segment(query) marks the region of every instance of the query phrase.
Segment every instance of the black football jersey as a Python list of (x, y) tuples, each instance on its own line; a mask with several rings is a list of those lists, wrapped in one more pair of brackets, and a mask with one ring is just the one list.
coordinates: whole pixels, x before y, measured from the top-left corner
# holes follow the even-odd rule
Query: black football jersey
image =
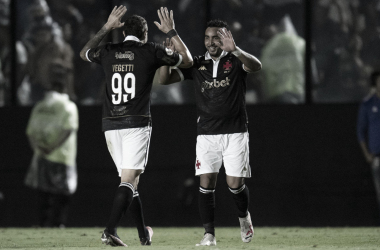
[(105, 95), (103, 103), (102, 126), (102, 131), (130, 128), (134, 128), (147, 126), (151, 122), (150, 105), (150, 95), (154, 76), (157, 69), (163, 65), (174, 66), (181, 63), (181, 58), (179, 54), (166, 50), (163, 45), (152, 43), (148, 43), (144, 44), (134, 40), (127, 40), (122, 43), (114, 44), (108, 44), (91, 49), (87, 53), (87, 58), (91, 61), (102, 65), (106, 76), (106, 82)]
[(194, 63), (192, 67), (187, 69), (178, 69), (182, 72), (184, 79), (194, 79), (196, 103), (198, 116), (197, 129), (199, 135), (206, 134), (204, 135), (226, 134), (246, 132), (248, 123), (245, 100), (246, 88), (246, 81), (247, 73), (243, 68), (242, 62), (236, 57), (230, 53), (223, 51), (218, 64), (214, 63), (207, 52), (206, 55), (193, 58)]

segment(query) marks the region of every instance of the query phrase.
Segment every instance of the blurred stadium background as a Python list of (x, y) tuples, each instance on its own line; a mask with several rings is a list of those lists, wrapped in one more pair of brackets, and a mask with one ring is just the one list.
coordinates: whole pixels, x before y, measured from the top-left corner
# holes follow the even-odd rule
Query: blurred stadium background
[[(78, 227), (103, 226), (106, 222), (112, 199), (110, 195), (118, 185), (118, 178), (101, 131), (101, 101), (105, 76), (99, 66), (83, 63), (77, 54), (87, 41), (104, 23), (113, 6), (123, 4), (128, 8), (127, 15), (139, 14), (148, 20), (150, 41), (162, 42), (165, 38), (153, 23), (157, 18), (156, 10), (163, 5), (173, 10), (177, 30), (194, 56), (205, 53), (203, 42), (205, 24), (209, 19), (220, 18), (228, 22), (238, 46), (258, 57), (263, 62), (263, 71), (249, 75), (246, 100), (250, 124), (250, 159), (253, 178), (246, 181), (251, 191), (251, 215), (256, 226), (378, 226), (380, 219), (370, 170), (361, 153), (356, 137), (356, 120), (359, 103), (369, 92), (369, 77), (372, 71), (380, 69), (380, 1), (376, 0), (178, 0), (137, 0), (131, 1), (113, 0), (0, 0), (0, 129), (0, 227), (29, 227), (37, 224), (36, 203), (33, 191), (24, 186), (23, 181), (32, 156), (25, 134), (26, 125), (32, 106), (40, 99), (51, 77), (62, 77), (69, 85), (69, 95), (78, 105), (80, 122), (77, 163), (79, 174), (78, 189), (72, 201), (67, 226)], [(152, 96), (153, 131), (147, 171), (142, 176), (139, 189), (143, 201), (146, 220), (149, 225), (164, 226), (200, 226), (197, 201), (199, 179), (194, 177), (196, 130), (196, 114), (192, 83), (187, 82), (164, 86), (154, 86)], [(237, 226), (236, 212), (221, 172), (216, 193), (216, 226)], [(108, 41), (120, 41), (122, 35), (117, 31), (108, 37)]]

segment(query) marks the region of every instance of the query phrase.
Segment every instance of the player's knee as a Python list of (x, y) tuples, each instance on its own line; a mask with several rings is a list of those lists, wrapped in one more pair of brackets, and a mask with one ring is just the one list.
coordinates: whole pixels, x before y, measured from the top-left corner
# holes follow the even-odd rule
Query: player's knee
[(244, 178), (242, 177), (235, 177), (227, 176), (226, 179), (227, 184), (230, 188), (235, 189), (242, 186), (244, 183)]
[(126, 182), (131, 183), (136, 187), (137, 187), (139, 180), (139, 175), (141, 174), (142, 170), (135, 170), (127, 169), (123, 169), (122, 171), (121, 178), (121, 182)]
[(217, 174), (215, 173), (211, 173), (213, 174), (202, 174), (200, 177), (200, 186), (204, 188), (210, 189), (214, 189), (216, 186), (217, 178)]

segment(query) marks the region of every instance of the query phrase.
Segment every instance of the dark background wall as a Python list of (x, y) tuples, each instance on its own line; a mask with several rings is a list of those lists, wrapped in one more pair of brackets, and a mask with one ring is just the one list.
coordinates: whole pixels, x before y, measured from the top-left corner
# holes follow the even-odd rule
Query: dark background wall
[[(379, 220), (374, 189), (369, 168), (365, 163), (356, 140), (356, 119), (358, 104), (347, 104), (346, 105), (248, 106), (250, 138), (250, 161), (252, 169), (252, 178), (246, 181), (250, 189), (250, 209), (255, 226), (372, 226)], [(141, 178), (139, 189), (142, 198), (147, 224), (155, 226), (200, 226), (197, 203), (199, 178), (194, 177), (195, 146), (196, 140), (196, 113), (195, 106), (152, 106), (153, 130), (148, 166)], [(68, 226), (104, 226), (110, 212), (113, 195), (119, 183), (115, 167), (108, 152), (100, 125), (101, 115), (100, 107), (79, 107), (80, 125), (78, 136), (78, 158), (79, 183), (77, 192), (73, 196)], [(24, 132), (31, 108), (10, 107), (0, 109), (0, 153), (0, 191), (5, 197), (0, 202), (0, 227), (17, 226), (31, 226), (37, 224), (35, 192), (23, 186), (23, 180), (32, 155)], [(238, 226), (237, 213), (226, 185), (224, 170), (220, 174), (216, 192), (216, 225), (221, 226)], [(122, 225), (134, 225), (124, 221)]]

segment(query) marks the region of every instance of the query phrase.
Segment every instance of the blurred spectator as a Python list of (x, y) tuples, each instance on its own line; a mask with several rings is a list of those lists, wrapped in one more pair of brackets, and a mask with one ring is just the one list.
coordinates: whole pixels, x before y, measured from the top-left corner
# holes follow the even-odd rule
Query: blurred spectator
[[(79, 45), (77, 44), (78, 36), (79, 36), (78, 31), (79, 27), (83, 22), (83, 16), (80, 12), (78, 8), (77, 8), (72, 4), (73, 0), (47, 0), (50, 10), (51, 15), (55, 21), (59, 24), (63, 31), (63, 36), (66, 42), (67, 42), (74, 46), (77, 46), (78, 51), (80, 51)], [(90, 7), (92, 6), (87, 6)]]
[(289, 16), (285, 16), (281, 21), (279, 26), (272, 25), (268, 27), (272, 32), (273, 36), (268, 40), (263, 49), (261, 59), (263, 66), (264, 80), (262, 88), (263, 87), (264, 101), (268, 103), (281, 103), (298, 104), (304, 102), (305, 85), (304, 66), (305, 43), (304, 39), (298, 36), (293, 26)]
[(318, 71), (313, 92), (314, 99), (318, 102), (356, 102), (362, 100), (368, 91), (368, 87), (365, 82), (372, 70), (380, 66), (380, 50), (378, 44), (380, 42), (378, 17), (380, 8), (380, 1), (376, 0), (363, 1), (355, 0), (318, 0), (313, 3), (314, 16), (313, 21), (313, 49), (313, 57), (316, 63), (316, 70)]
[(371, 68), (364, 63), (360, 56), (363, 45), (362, 38), (358, 35), (352, 35), (347, 45), (345, 50), (340, 54), (339, 67), (337, 73), (340, 79), (341, 87), (339, 91), (338, 89), (340, 99), (349, 102), (353, 100), (361, 100), (368, 92), (368, 87), (367, 80), (370, 74)]
[(10, 0), (0, 0), (0, 35), (1, 33), (0, 40), (0, 107), (10, 103), (10, 82), (11, 64), (10, 66), (11, 58), (11, 48), (10, 44), (11, 40), (10, 26), (10, 15), (9, 17), (10, 9)]
[(364, 46), (361, 52), (361, 56), (364, 62), (369, 65), (374, 69), (380, 68), (380, 46), (378, 46), (380, 43), (380, 0), (368, 0), (365, 4), (361, 4), (360, 9), (363, 19), (364, 26), (360, 34), (362, 38)]
[(61, 62), (53, 62), (51, 69), (51, 73), (53, 81), (49, 85), (50, 91), (46, 92), (44, 99), (36, 104), (32, 111), (27, 127), (26, 133), (34, 153), (33, 158), (25, 179), (25, 184), (29, 187), (37, 190), (38, 194), (39, 220), (39, 226), (44, 227), (60, 227), (64, 226), (66, 222), (69, 202), (71, 195), (75, 192), (77, 185), (76, 154), (77, 150), (78, 113), (76, 105), (71, 101), (65, 92), (66, 85), (64, 76), (66, 72)]
[[(87, 22), (84, 21), (84, 17), (79, 8), (84, 8), (92, 10), (97, 8), (95, 7), (96, 1), (84, 1), (62, 0), (46, 0), (50, 8), (51, 15), (56, 22), (58, 23), (62, 30), (63, 38), (71, 46), (74, 55), (78, 54), (83, 46), (95, 33), (101, 25), (99, 22), (104, 20), (91, 12), (93, 17)], [(78, 102), (84, 105), (88, 105), (99, 104), (100, 96), (100, 92), (104, 89), (97, 83), (102, 82), (97, 79), (103, 79), (103, 75), (101, 71), (95, 67), (89, 67), (84, 65), (82, 60), (77, 56), (73, 58), (74, 69), (78, 69), (73, 72), (73, 76), (75, 80), (75, 93), (77, 94)]]
[(358, 140), (364, 156), (366, 160), (371, 167), (374, 184), (376, 191), (376, 199), (377, 197), (379, 216), (380, 214), (380, 72), (373, 72), (371, 79), (371, 84), (374, 89), (370, 94), (362, 103), (359, 110), (357, 125), (357, 132)]
[[(98, 104), (102, 93), (101, 83), (104, 76), (96, 67), (83, 66), (83, 62), (80, 58), (72, 55), (78, 54), (80, 50), (87, 41), (101, 26), (105, 18), (104, 12), (108, 12), (109, 7), (109, 1), (81, 0), (35, 0), (31, 1), (17, 1), (17, 31), (18, 47), (17, 56), (28, 60), (24, 73), (21, 69), (17, 74), (17, 85), (18, 90), (17, 92), (19, 103), (23, 105), (30, 105), (41, 99), (49, 81), (45, 74), (50, 62), (56, 59), (62, 59), (67, 68), (67, 79), (68, 85), (67, 90), (71, 99), (83, 104)], [(102, 10), (94, 14), (93, 9)], [(27, 55), (22, 54), (26, 49)], [(39, 65), (34, 64), (38, 59)]]
[(60, 60), (66, 69), (66, 76), (67, 90), (71, 98), (75, 99), (73, 84), (73, 52), (69, 44), (67, 44), (63, 38), (62, 31), (58, 24), (51, 19), (48, 6), (44, 0), (39, 0), (29, 7), (29, 18), (31, 22), (21, 42), (26, 48), (28, 55), (28, 59), (25, 72), (25, 76), (18, 89), (18, 99), (20, 104), (25, 105), (30, 105), (42, 99), (45, 90), (50, 88), (49, 84), (54, 80), (49, 78), (49, 69), (53, 61)]

